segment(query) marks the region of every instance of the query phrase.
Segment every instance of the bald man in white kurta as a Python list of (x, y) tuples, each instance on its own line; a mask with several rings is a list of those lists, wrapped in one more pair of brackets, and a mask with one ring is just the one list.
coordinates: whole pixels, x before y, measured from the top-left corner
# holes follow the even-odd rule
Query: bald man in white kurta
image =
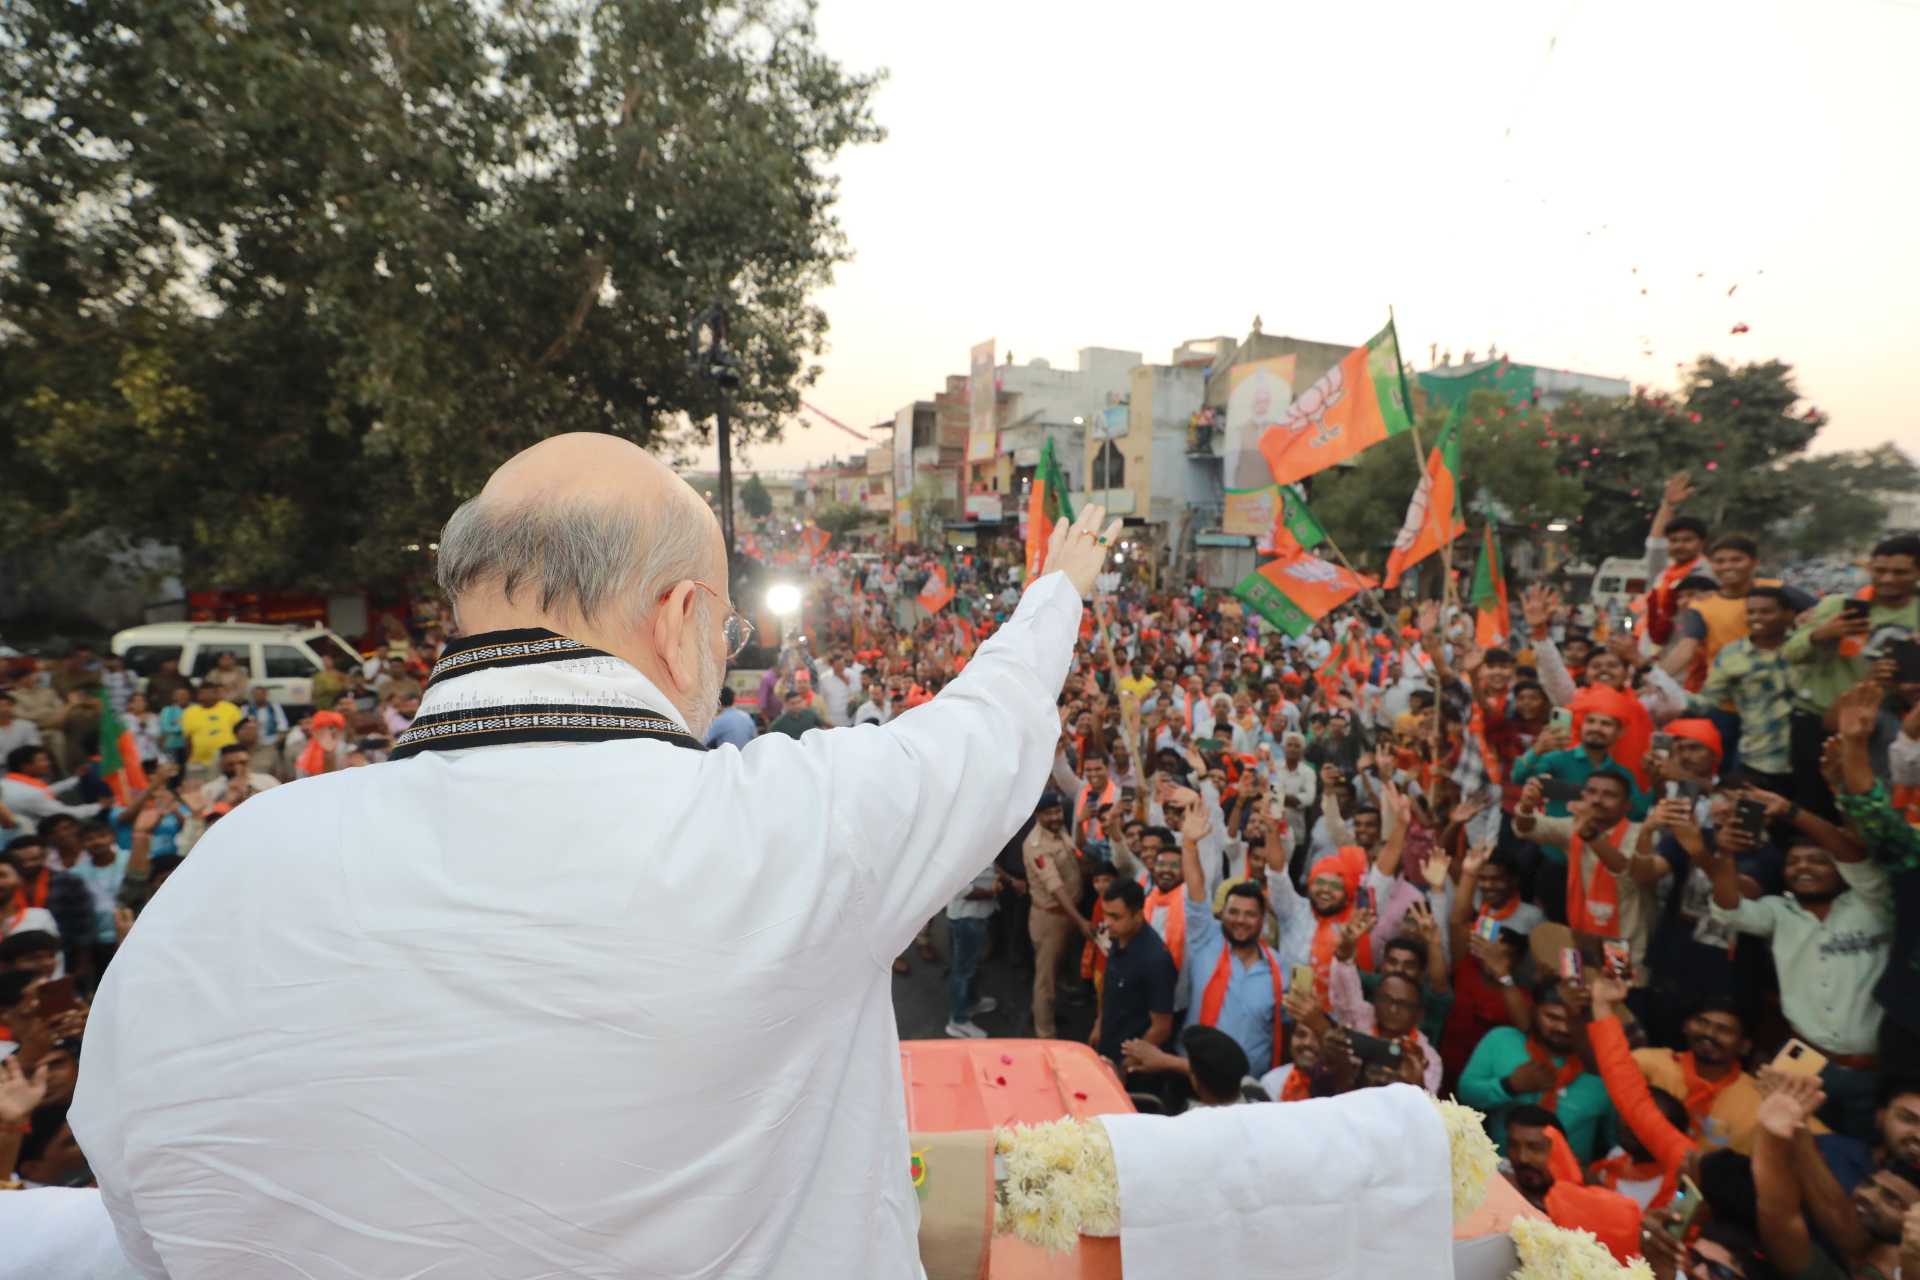
[[(705, 753), (656, 739), (455, 749), (309, 779), (252, 798), (212, 829), (146, 912), (110, 970), (91, 1019), (73, 1120), (131, 1260), (151, 1280), (241, 1277), (912, 1277), (920, 1273), (889, 965), (925, 921), (979, 872), (1033, 809), (1053, 757), (1060, 690), (1083, 607), (1066, 573), (1038, 579), (1009, 622), (934, 700), (883, 725), (766, 738)], [(539, 681), (612, 688), (684, 728), (687, 722), (637, 669), (604, 658), (462, 676), (479, 692)]]

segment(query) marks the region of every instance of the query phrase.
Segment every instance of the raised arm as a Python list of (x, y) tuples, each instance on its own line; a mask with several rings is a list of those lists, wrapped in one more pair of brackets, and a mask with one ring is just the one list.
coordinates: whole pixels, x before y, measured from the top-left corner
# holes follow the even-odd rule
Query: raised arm
[(1454, 956), (1466, 956), (1469, 952), (1469, 939), (1476, 912), (1473, 899), (1473, 888), (1478, 873), (1493, 852), (1493, 845), (1489, 843), (1472, 847), (1461, 860), (1459, 884), (1455, 892), (1448, 920), (1450, 951)]
[(1212, 826), (1200, 796), (1190, 788), (1176, 788), (1170, 798), (1183, 805), (1184, 818), (1180, 834), (1183, 873), (1188, 896), (1193, 902), (1210, 903), (1210, 897), (1205, 870), (1202, 865), (1200, 843)]
[(1813, 1260), (1814, 1243), (1802, 1210), (1801, 1188), (1791, 1163), (1792, 1136), (1825, 1099), (1816, 1076), (1784, 1078), (1762, 1102), (1755, 1118), (1758, 1122), (1752, 1159), (1759, 1237), (1768, 1257), (1782, 1275), (1799, 1275)]
[(1633, 1060), (1624, 1031), (1616, 1015), (1617, 1007), (1625, 1003), (1629, 988), (1625, 981), (1603, 972), (1593, 982), (1593, 1020), (1587, 1029), (1600, 1076), (1617, 1111), (1648, 1151), (1667, 1170), (1677, 1169), (1696, 1146), (1690, 1135), (1667, 1120), (1653, 1100), (1649, 1085)]
[(1412, 799), (1391, 782), (1386, 782), (1382, 784), (1383, 797), (1392, 811), (1395, 819), (1392, 832), (1386, 837), (1374, 867), (1381, 875), (1391, 878), (1398, 872), (1412, 821), (1414, 808)]
[[(1033, 582), (1012, 617), (934, 699), (869, 732), (808, 734), (799, 741), (772, 734), (730, 761), (746, 783), (813, 789), (831, 798), (824, 811), (840, 854), (853, 862), (860, 887), (863, 922), (872, 954), (890, 964), (928, 917), (964, 887), (1031, 811), (1051, 765), (1059, 732), (1054, 703), (1068, 670), (1086, 593), (1106, 551), (1093, 540), (1100, 509), (1091, 505), (1071, 530), (1060, 521), (1049, 548), (1048, 572)], [(833, 779), (864, 778), (870, 785), (852, 790), (829, 785)]]

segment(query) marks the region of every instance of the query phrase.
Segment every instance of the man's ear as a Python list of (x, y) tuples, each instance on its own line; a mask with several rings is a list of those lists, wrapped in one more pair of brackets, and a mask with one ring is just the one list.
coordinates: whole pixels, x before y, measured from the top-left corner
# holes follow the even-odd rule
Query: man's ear
[(696, 625), (694, 593), (699, 589), (691, 580), (678, 583), (661, 603), (655, 614), (651, 630), (655, 653), (677, 691), (683, 695), (693, 692), (698, 683), (696, 650), (692, 647), (703, 640)]

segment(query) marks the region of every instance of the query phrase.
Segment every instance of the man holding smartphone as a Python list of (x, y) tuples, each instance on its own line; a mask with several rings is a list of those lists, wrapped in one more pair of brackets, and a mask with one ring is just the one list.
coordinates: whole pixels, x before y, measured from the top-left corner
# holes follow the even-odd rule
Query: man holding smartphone
[(1735, 857), (1758, 841), (1745, 829), (1731, 822), (1717, 828), (1715, 849), (1699, 843), (1686, 851), (1713, 879), (1712, 918), (1741, 932), (1769, 938), (1780, 986), (1781, 1011), (1797, 1036), (1829, 1059), (1822, 1076), (1829, 1100), (1822, 1118), (1833, 1129), (1865, 1142), (1873, 1141), (1881, 1007), (1872, 994), (1887, 966), (1894, 925), (1888, 873), (1848, 837), (1816, 815), (1800, 810), (1785, 816), (1797, 832), (1784, 861), (1787, 893), (1750, 899), (1741, 894)]
[(1568, 857), (1566, 921), (1572, 928), (1627, 942), (1644, 986), (1644, 958), (1653, 905), (1653, 888), (1665, 874), (1642, 853), (1639, 823), (1630, 818), (1633, 788), (1623, 771), (1612, 767), (1595, 771), (1587, 780), (1580, 799), (1569, 803), (1569, 817), (1562, 819), (1540, 816), (1542, 779), (1529, 780), (1517, 810), (1514, 829), (1522, 836), (1564, 851)]
[(1796, 670), (1791, 732), (1791, 771), (1796, 781), (1792, 799), (1832, 821), (1838, 821), (1838, 810), (1819, 768), (1821, 749), (1829, 733), (1824, 714), (1845, 691), (1869, 678), (1875, 660), (1885, 657), (1893, 644), (1920, 637), (1920, 535), (1909, 533), (1886, 538), (1873, 547), (1868, 563), (1869, 587), (1853, 596), (1826, 596), (1781, 648), (1782, 655)]

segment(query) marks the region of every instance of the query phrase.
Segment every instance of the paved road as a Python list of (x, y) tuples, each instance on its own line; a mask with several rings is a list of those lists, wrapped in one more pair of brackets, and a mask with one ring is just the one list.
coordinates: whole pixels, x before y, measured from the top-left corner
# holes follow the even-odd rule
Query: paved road
[[(944, 913), (933, 921), (932, 938), (938, 959), (926, 962), (915, 950), (909, 950), (910, 973), (893, 977), (894, 1007), (901, 1040), (946, 1038), (946, 979), (952, 952)], [(994, 916), (988, 952), (978, 971), (980, 995), (996, 998), (1000, 1006), (993, 1012), (977, 1015), (975, 1021), (993, 1037), (1032, 1037), (1031, 999), (1032, 983), (1029, 969), (1017, 980), (1002, 917)], [(1086, 1041), (1096, 1015), (1091, 984), (1077, 978), (1077, 948), (1069, 967), (1074, 976), (1070, 982), (1063, 980), (1056, 1001), (1057, 1032), (1060, 1038)]]

